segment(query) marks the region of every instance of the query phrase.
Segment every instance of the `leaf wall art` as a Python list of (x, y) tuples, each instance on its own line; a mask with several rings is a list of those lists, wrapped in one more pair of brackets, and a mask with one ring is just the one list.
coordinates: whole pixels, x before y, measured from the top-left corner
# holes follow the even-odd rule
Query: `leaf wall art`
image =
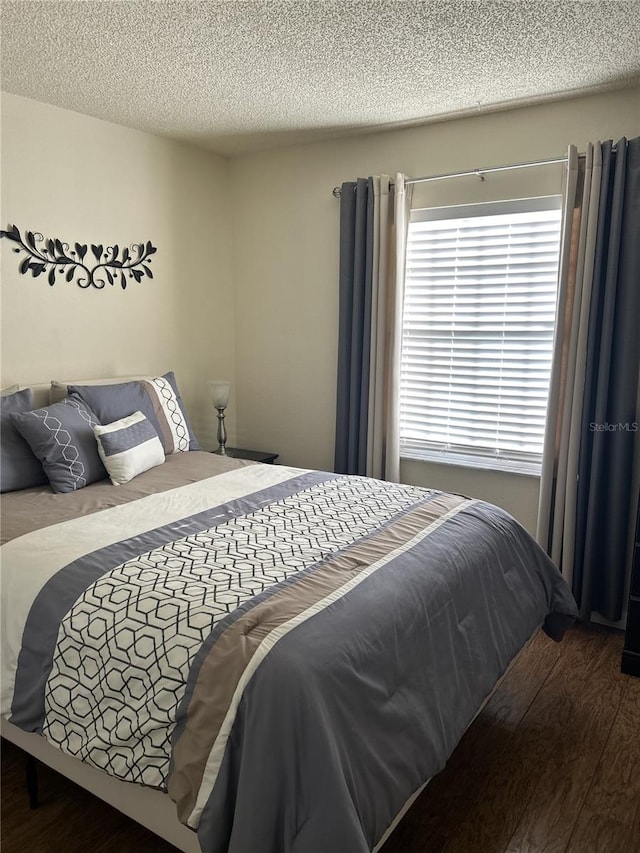
[(76, 242), (73, 247), (57, 238), (45, 238), (40, 232), (26, 231), (23, 238), (17, 225), (10, 225), (7, 230), (0, 230), (0, 238), (7, 238), (18, 245), (13, 250), (17, 254), (25, 253), (19, 264), (19, 271), (22, 275), (30, 272), (34, 278), (46, 273), (51, 287), (62, 277), (68, 282), (74, 281), (80, 287), (102, 289), (107, 284), (125, 289), (131, 279), (139, 283), (145, 277), (154, 278), (151, 268), (152, 256), (158, 249), (149, 241), (127, 247), (80, 244)]

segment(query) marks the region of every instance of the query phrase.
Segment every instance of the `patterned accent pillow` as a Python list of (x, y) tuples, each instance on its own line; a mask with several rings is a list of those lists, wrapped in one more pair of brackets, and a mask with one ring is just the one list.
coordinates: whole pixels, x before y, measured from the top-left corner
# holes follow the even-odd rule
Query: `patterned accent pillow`
[(33, 406), (31, 389), (27, 388), (13, 393), (3, 392), (0, 403), (0, 492), (6, 492), (29, 488), (48, 483), (47, 477), (40, 462), (34, 455), (29, 446), (11, 422), (10, 414), (30, 411)]
[(137, 411), (143, 412), (158, 433), (166, 455), (177, 452), (201, 449), (189, 423), (173, 372), (159, 377), (109, 385), (69, 386), (70, 392), (78, 394), (95, 413), (101, 424), (108, 424), (126, 417)]
[(99, 456), (93, 429), (99, 422), (91, 409), (77, 395), (70, 395), (61, 402), (27, 412), (10, 414), (10, 421), (27, 442), (34, 454), (40, 461), (54, 492), (63, 493), (79, 489), (93, 482), (106, 478), (107, 474)]
[(164, 463), (165, 459), (164, 449), (155, 429), (142, 412), (138, 411), (127, 417), (105, 426), (97, 425), (93, 428), (98, 444), (98, 452), (114, 485), (122, 485), (145, 471)]

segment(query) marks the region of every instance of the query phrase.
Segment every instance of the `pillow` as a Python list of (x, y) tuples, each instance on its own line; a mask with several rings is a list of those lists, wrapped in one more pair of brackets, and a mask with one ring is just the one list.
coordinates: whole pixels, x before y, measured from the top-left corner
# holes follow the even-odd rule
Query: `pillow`
[(105, 426), (97, 425), (93, 429), (98, 443), (98, 452), (114, 485), (121, 485), (147, 470), (165, 462), (164, 449), (155, 429), (142, 412), (138, 411), (127, 417)]
[(51, 380), (49, 390), (49, 405), (60, 401), (68, 395), (69, 391), (69, 386), (74, 385), (82, 386), (89, 385), (108, 385), (129, 382), (135, 380), (151, 378), (147, 375), (134, 375), (123, 377), (67, 381)]
[(165, 454), (191, 450), (199, 450), (200, 447), (188, 421), (173, 371), (159, 377), (109, 385), (79, 386), (69, 386), (70, 391), (79, 395), (96, 415), (99, 422), (109, 424), (128, 416), (137, 411), (142, 412), (152, 424), (160, 438)]
[(6, 492), (29, 488), (49, 483), (40, 461), (34, 455), (29, 446), (11, 422), (10, 417), (12, 413), (30, 411), (32, 407), (32, 390), (28, 388), (19, 391), (3, 395), (0, 401), (0, 492)]
[(74, 394), (64, 400), (50, 406), (22, 413), (16, 413), (9, 415), (11, 422), (29, 444), (36, 457), (40, 460), (54, 492), (63, 493), (76, 490), (107, 476), (104, 466), (100, 459), (93, 431), (98, 422), (94, 414), (82, 400)]

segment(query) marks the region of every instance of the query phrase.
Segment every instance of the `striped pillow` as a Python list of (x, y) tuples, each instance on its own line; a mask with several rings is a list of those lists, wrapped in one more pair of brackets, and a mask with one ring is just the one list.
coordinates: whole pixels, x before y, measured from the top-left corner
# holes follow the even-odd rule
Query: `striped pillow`
[(162, 464), (165, 460), (164, 450), (155, 429), (142, 412), (138, 411), (129, 416), (107, 425), (98, 425), (93, 428), (98, 444), (98, 451), (111, 480), (114, 485), (122, 485), (145, 471)]
[[(173, 373), (160, 377), (140, 380), (141, 385), (145, 388), (153, 406), (154, 413), (160, 426), (160, 435), (167, 454), (199, 448), (191, 448), (192, 435), (173, 374)], [(172, 384), (170, 378), (174, 379)]]

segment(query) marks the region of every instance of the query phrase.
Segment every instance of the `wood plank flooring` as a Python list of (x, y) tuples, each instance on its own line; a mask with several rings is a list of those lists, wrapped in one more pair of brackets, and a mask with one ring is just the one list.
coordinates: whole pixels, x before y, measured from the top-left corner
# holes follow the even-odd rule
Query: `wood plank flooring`
[[(525, 650), (452, 755), (444, 771), (429, 784), (384, 847), (383, 853), (640, 853), (640, 680), (620, 673), (622, 634), (584, 626), (571, 631), (560, 645), (539, 634)], [(2, 853), (171, 853), (175, 849), (49, 769), (40, 769), (41, 807), (31, 813), (25, 794), (23, 753), (4, 741), (2, 747)]]

